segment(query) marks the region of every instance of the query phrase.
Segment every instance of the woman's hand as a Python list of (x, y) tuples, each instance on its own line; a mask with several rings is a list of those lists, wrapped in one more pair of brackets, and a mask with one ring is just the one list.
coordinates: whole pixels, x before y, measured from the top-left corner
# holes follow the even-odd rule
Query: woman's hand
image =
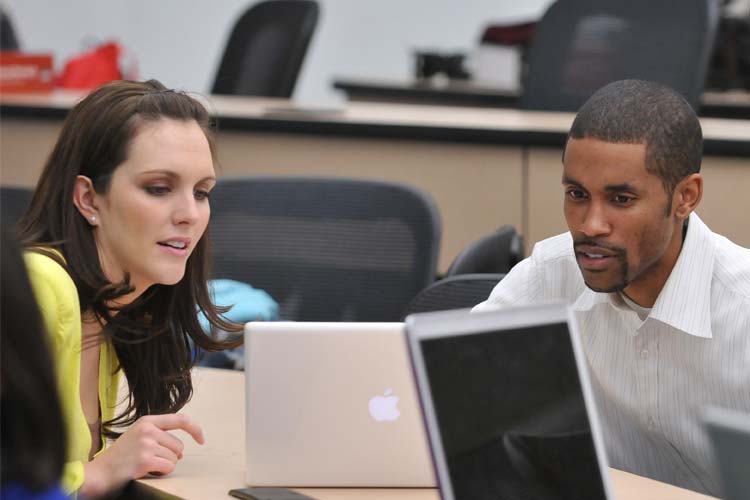
[(184, 414), (148, 415), (140, 418), (110, 446), (88, 463), (84, 464), (84, 482), (80, 492), (87, 497), (97, 497), (112, 491), (132, 479), (137, 479), (151, 473), (162, 475), (171, 473), (182, 456), (184, 446), (181, 440), (167, 431), (180, 429), (188, 433), (198, 444), (204, 444), (204, 439), (201, 428), (197, 424)]

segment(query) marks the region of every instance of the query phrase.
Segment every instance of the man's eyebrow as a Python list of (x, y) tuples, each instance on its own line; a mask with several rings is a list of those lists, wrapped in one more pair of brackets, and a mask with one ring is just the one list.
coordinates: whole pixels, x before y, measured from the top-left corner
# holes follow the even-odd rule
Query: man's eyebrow
[[(636, 193), (641, 191), (637, 187), (630, 183), (624, 182), (626, 183), (614, 184), (604, 186), (604, 190), (608, 192), (624, 192), (622, 191), (632, 192)], [(565, 184), (572, 185), (577, 187), (584, 188), (582, 183), (570, 177), (564, 175), (562, 179), (562, 183)]]
[(606, 185), (604, 189), (609, 192), (620, 192), (624, 191), (633, 192), (639, 192), (640, 190), (635, 186), (627, 182), (625, 183), (610, 185)]
[(572, 178), (565, 175), (564, 175), (562, 179), (562, 183), (564, 184), (568, 184), (583, 188), (583, 184), (578, 181)]

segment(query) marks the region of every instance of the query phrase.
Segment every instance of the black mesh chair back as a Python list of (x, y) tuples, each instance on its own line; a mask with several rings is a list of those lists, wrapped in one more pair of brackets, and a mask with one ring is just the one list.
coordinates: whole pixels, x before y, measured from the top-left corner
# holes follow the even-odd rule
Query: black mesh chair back
[(576, 111), (594, 91), (613, 81), (634, 78), (656, 81), (667, 85), (680, 93), (695, 107), (703, 90), (708, 64), (714, 41), (718, 15), (718, 6), (716, 0), (690, 0), (668, 1), (640, 0), (558, 0), (551, 5), (537, 25), (529, 51), (528, 70), (523, 86), (522, 108), (538, 110)]
[(291, 96), (310, 41), (317, 23), (319, 11), (318, 4), (313, 0), (266, 0), (251, 6), (237, 21), (226, 45), (212, 89), (213, 94), (243, 95), (287, 98)]
[(495, 232), (472, 243), (456, 257), (446, 272), (446, 276), (450, 276), (462, 274), (491, 273), (506, 273), (523, 258), (523, 245), (521, 237), (512, 225), (505, 225)]
[(242, 281), (265, 290), (280, 304), (280, 319), (304, 321), (398, 321), (404, 308), (417, 293), (434, 280), (440, 236), (440, 221), (436, 206), (426, 194), (405, 185), (374, 181), (321, 178), (280, 178), (251, 177), (220, 179), (212, 194), (210, 231), (213, 244), (214, 276)]
[(20, 49), (20, 47), (12, 19), (1, 6), (0, 9), (0, 50), (7, 51), (16, 51)]
[(33, 193), (33, 188), (13, 186), (0, 186), (0, 216), (3, 226), (8, 227), (10, 231), (15, 231), (16, 224), (25, 213), (30, 204)]
[(445, 278), (433, 283), (420, 292), (409, 304), (402, 314), (402, 320), (410, 314), (472, 307), (487, 299), (494, 287), (501, 281), (505, 274), (465, 274)]

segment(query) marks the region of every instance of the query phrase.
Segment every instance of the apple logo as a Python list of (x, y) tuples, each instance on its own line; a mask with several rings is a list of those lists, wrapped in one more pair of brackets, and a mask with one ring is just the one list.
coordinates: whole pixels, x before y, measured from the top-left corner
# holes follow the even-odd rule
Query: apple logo
[(370, 398), (368, 407), (371, 415), (377, 422), (388, 421), (394, 421), (398, 419), (400, 415), (400, 412), (397, 407), (397, 404), (400, 398), (397, 396), (392, 394), (392, 389), (388, 388), (382, 396), (378, 395)]

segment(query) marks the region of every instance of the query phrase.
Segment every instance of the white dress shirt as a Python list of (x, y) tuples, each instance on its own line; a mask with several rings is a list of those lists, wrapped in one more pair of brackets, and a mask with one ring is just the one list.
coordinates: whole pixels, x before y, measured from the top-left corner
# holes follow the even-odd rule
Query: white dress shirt
[(506, 305), (531, 303), (546, 299), (566, 299), (576, 313), (590, 372), (610, 466), (712, 495), (720, 495), (718, 479), (714, 472), (710, 445), (701, 425), (702, 410), (710, 405), (750, 412), (750, 251), (711, 231), (696, 214), (692, 214), (679, 258), (648, 316), (642, 321), (617, 293), (597, 293), (586, 287), (575, 259), (571, 235), (567, 233), (539, 242), (530, 257), (515, 266), (476, 310), (488, 310)]

